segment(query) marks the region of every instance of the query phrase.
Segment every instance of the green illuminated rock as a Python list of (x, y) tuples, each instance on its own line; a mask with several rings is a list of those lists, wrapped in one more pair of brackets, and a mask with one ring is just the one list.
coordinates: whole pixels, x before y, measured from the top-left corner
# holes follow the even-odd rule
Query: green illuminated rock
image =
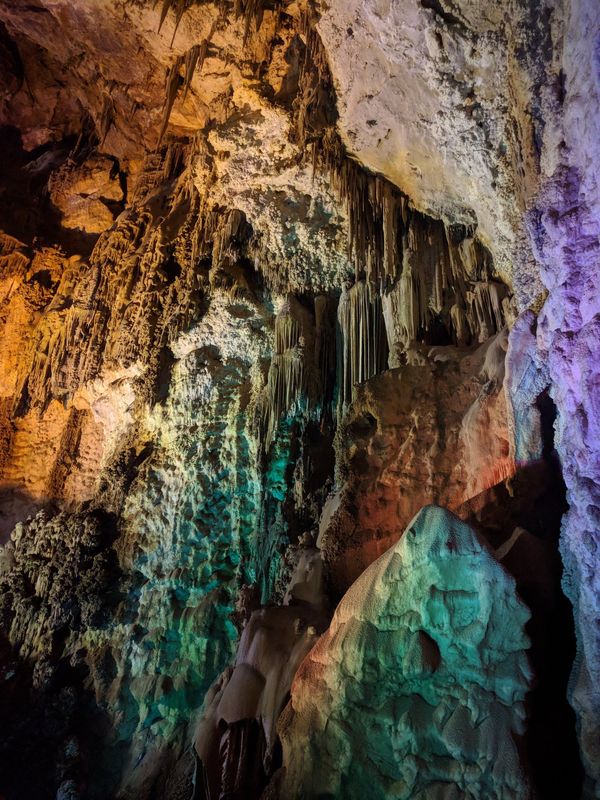
[(366, 570), (343, 597), (329, 628), (301, 665), (292, 687), (291, 702), (280, 723), (284, 754), (283, 798), (369, 798), (506, 800), (529, 797), (513, 736), (523, 730), (524, 702), (530, 679), (524, 628), (530, 613), (516, 596), (514, 583), (470, 527), (440, 507), (428, 506), (419, 512), (398, 542)]

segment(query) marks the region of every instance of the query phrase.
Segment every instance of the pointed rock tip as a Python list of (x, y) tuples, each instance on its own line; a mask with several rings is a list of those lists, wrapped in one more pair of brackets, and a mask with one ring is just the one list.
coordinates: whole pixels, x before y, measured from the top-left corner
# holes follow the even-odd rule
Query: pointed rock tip
[(420, 554), (424, 556), (428, 554), (432, 557), (452, 557), (452, 555), (465, 555), (469, 553), (481, 553), (485, 549), (476, 531), (467, 523), (461, 520), (446, 508), (432, 504), (423, 507), (413, 518), (394, 547), (394, 552), (404, 555), (409, 550), (414, 556)]

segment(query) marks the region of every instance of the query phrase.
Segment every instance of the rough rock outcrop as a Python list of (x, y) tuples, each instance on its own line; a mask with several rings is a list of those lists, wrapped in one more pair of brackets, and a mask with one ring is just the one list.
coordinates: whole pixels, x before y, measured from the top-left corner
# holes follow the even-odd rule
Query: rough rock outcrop
[(292, 681), (300, 664), (327, 624), (329, 618), (323, 594), (321, 560), (318, 550), (304, 547), (296, 555), (297, 563), (287, 588), (283, 606), (261, 608), (253, 612), (247, 621), (242, 632), (234, 664), (223, 673), (207, 694), (201, 719), (196, 732), (195, 750), (199, 759), (197, 783), (205, 800), (217, 800), (225, 795), (235, 798), (258, 799), (274, 773), (280, 765), (280, 743), (277, 735), (276, 724), (288, 698)]
[(513, 736), (523, 732), (524, 702), (531, 676), (526, 654), (528, 642), (524, 629), (530, 613), (517, 597), (514, 583), (470, 527), (439, 507), (428, 506), (416, 515), (399, 541), (366, 570), (341, 600), (328, 630), (304, 660), (292, 684), (290, 704), (280, 724), (283, 749), (282, 798), (358, 798), (367, 795), (374, 798), (527, 798), (528, 789)]
[[(471, 498), (514, 475), (517, 467), (511, 449), (512, 436), (509, 431), (509, 415), (504, 387), (504, 366), (508, 333), (504, 330), (474, 351), (449, 346), (434, 348), (415, 348), (410, 355), (412, 363), (385, 372), (355, 388), (355, 399), (348, 408), (337, 435), (338, 502), (336, 510), (322, 521), (319, 541), (324, 553), (324, 559), (337, 589), (343, 592), (374, 559), (397, 540), (399, 532), (422, 506), (433, 502), (455, 510)], [(534, 420), (538, 415), (534, 407), (530, 412)]]
[(599, 574), (598, 564), (600, 492), (598, 411), (600, 334), (599, 320), (600, 298), (597, 276), (600, 265), (600, 228), (599, 224), (600, 184), (596, 167), (600, 118), (600, 70), (598, 56), (600, 25), (594, 2), (577, 2), (573, 7), (564, 31), (562, 55), (565, 78), (565, 96), (554, 148), (548, 147), (545, 187), (532, 212), (530, 223), (543, 280), (550, 294), (539, 316), (538, 343), (541, 356), (548, 364), (551, 394), (558, 409), (556, 425), (557, 445), (565, 478), (569, 508), (562, 525), (561, 550), (565, 566), (565, 591), (573, 603), (578, 637), (578, 650), (569, 693), (578, 715), (584, 764), (589, 777), (586, 793), (597, 797), (600, 793), (600, 635), (597, 627)]
[(423, 1), (401, 5), (377, 0), (333, 0), (318, 22), (338, 91), (341, 135), (350, 152), (371, 169), (381, 173), (405, 190), (418, 206), (446, 219), (468, 224), (476, 219), (483, 241), (491, 248), (500, 271), (514, 285), (521, 302), (529, 303), (542, 288), (529, 251), (523, 247), (524, 223), (522, 214), (538, 187), (542, 137), (556, 108), (561, 65), (552, 56), (553, 43), (560, 40), (561, 7), (541, 6), (534, 2), (486, 3), (464, 0), (450, 3)]

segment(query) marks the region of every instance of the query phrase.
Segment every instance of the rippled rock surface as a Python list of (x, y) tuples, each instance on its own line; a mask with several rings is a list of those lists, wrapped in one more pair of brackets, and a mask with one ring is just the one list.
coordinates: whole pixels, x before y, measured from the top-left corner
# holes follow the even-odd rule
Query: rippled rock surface
[(283, 798), (378, 798), (528, 798), (527, 779), (520, 766), (515, 736), (523, 732), (524, 702), (531, 678), (526, 652), (529, 644), (525, 631), (530, 612), (517, 597), (515, 584), (471, 528), (440, 507), (428, 506), (416, 515), (397, 544), (366, 569), (341, 600), (328, 630), (301, 664), (291, 689), (291, 701), (280, 724), (284, 755)]

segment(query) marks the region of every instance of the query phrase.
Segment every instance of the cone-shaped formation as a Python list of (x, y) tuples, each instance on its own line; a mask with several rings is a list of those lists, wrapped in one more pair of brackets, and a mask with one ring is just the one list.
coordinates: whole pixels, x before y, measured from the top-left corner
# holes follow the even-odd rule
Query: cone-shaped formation
[(290, 579), (282, 607), (266, 606), (253, 612), (246, 623), (241, 636), (234, 665), (221, 675), (207, 694), (202, 716), (196, 733), (195, 749), (199, 759), (198, 769), (203, 800), (218, 800), (225, 797), (251, 799), (258, 798), (277, 765), (277, 745), (276, 722), (286, 702), (295, 672), (327, 623), (329, 616), (325, 610), (322, 582), (322, 566), (319, 551), (311, 546), (300, 551), (298, 563)]
[(516, 596), (514, 580), (502, 569), (471, 528), (440, 507), (428, 506), (420, 511), (397, 544), (371, 565), (347, 592), (336, 611), (329, 630), (305, 659), (294, 680), (287, 715), (280, 724), (284, 753), (283, 798), (403, 798), (470, 798), (481, 800), (529, 797), (512, 735), (521, 729), (530, 674), (526, 653), (528, 642), (524, 629), (530, 613)]

